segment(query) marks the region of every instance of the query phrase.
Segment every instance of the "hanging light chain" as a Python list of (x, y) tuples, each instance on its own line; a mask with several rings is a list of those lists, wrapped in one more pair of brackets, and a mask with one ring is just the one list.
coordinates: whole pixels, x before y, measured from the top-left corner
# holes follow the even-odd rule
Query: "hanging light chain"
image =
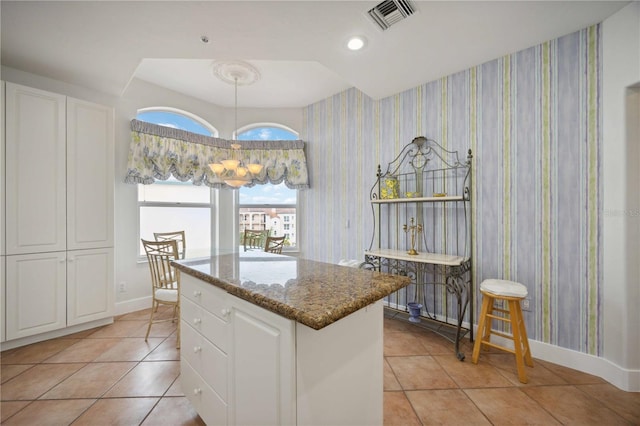
[(238, 121), (237, 119), (238, 115), (238, 78), (236, 75), (234, 78), (235, 83), (235, 87), (234, 110), (234, 126), (233, 139), (237, 141)]

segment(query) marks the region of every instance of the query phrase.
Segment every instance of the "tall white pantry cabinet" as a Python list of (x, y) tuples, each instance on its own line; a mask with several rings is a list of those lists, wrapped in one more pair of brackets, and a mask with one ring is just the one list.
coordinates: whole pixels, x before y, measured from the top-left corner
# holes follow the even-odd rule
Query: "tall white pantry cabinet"
[(5, 195), (4, 205), (6, 226), (3, 235), (5, 270), (5, 287), (3, 297), (4, 328), (3, 341), (23, 338), (113, 316), (115, 307), (113, 244), (114, 152), (114, 112), (111, 108), (49, 92), (6, 82), (4, 95), (5, 131), (4, 175)]

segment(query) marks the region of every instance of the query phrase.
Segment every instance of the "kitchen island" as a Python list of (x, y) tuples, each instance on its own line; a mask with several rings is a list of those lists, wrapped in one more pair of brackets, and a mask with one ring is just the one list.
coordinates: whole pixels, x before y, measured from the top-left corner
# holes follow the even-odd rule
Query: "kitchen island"
[(181, 274), (181, 379), (184, 393), (207, 424), (232, 424), (369, 425), (382, 424), (383, 390), (383, 316), (381, 299), (410, 283), (408, 278), (366, 270), (254, 251), (173, 262)]

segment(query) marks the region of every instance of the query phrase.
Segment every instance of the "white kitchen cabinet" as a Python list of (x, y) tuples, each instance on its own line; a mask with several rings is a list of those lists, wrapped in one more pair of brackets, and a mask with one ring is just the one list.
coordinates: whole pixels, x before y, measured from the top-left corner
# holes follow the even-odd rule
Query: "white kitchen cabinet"
[(67, 316), (67, 326), (80, 324), (114, 315), (115, 297), (113, 282), (113, 248), (101, 248), (99, 249), (67, 251), (67, 286), (66, 290)]
[(230, 295), (220, 289), (182, 273), (181, 278), (181, 311), (182, 321), (181, 336), (182, 370), (181, 378), (184, 391), (206, 424), (262, 425), (295, 424), (295, 367), (294, 322)]
[(2, 302), (0, 302), (0, 342), (4, 342), (6, 339), (6, 324), (5, 309), (6, 291), (5, 268), (6, 256), (0, 256), (0, 297), (2, 298)]
[[(3, 129), (5, 129), (5, 82), (0, 80), (0, 195), (0, 255), (5, 255), (5, 190), (6, 192), (5, 185), (5, 133)], [(0, 320), (3, 325), (4, 323), (4, 316), (2, 316)], [(1, 295), (4, 301), (4, 291)], [(1, 306), (0, 307), (0, 313), (3, 313)]]
[(188, 361), (181, 357), (181, 372), (180, 376), (182, 388), (187, 390), (188, 394), (187, 397), (200, 417), (204, 420), (207, 425), (225, 425), (229, 424), (227, 418), (227, 405), (221, 398), (208, 384)]
[(8, 340), (20, 338), (79, 324), (113, 315), (114, 298), (113, 277), (113, 248), (7, 256), (7, 282), (11, 284), (6, 287), (6, 313), (7, 317), (6, 332)]
[(5, 285), (5, 195), (5, 132), (1, 129), (5, 129), (5, 81), (0, 81), (0, 195), (0, 284), (0, 343), (6, 340), (5, 328), (6, 322), (4, 305), (6, 300)]
[(228, 413), (229, 373), (231, 368), (228, 355), (230, 332), (229, 320), (231, 311), (229, 295), (222, 290), (213, 286), (206, 285), (194, 278), (181, 274), (180, 304), (181, 316), (181, 375), (182, 385), (190, 400), (207, 424), (228, 424)]
[[(192, 367), (218, 395), (220, 400), (224, 403), (228, 400), (227, 389), (229, 364), (227, 354), (214, 344), (206, 337), (189, 324), (185, 324), (181, 329), (181, 337), (186, 349), (182, 351), (181, 355)], [(190, 318), (198, 318), (197, 314), (194, 316), (192, 312), (187, 312), (185, 317)], [(189, 303), (187, 298), (182, 299), (183, 306)]]
[(7, 280), (6, 293), (6, 339), (10, 340), (59, 329), (66, 326), (66, 252), (52, 252), (24, 255), (6, 256), (6, 276)]
[(181, 380), (184, 393), (207, 424), (259, 425), (327, 425), (382, 424), (383, 390), (383, 321), (382, 302), (378, 301), (320, 329), (316, 330), (227, 293), (222, 289), (183, 272), (181, 278)]
[(67, 250), (72, 250), (113, 246), (114, 152), (113, 142), (114, 138), (114, 126), (113, 109), (108, 107), (74, 99), (67, 98), (67, 182), (66, 186), (67, 202), (67, 246)]
[[(5, 308), (6, 322), (6, 339), (11, 340), (111, 317), (115, 311), (113, 243), (114, 190), (114, 113), (112, 108), (12, 83), (6, 83), (5, 98), (6, 123), (5, 134), (6, 155), (4, 159), (5, 179), (6, 233), (2, 236), (6, 243), (7, 269)], [(62, 262), (50, 278), (39, 279), (52, 272), (52, 258), (61, 258)], [(41, 305), (48, 305), (42, 312), (33, 307)], [(23, 265), (29, 265), (30, 271), (25, 270)]]
[(10, 255), (43, 252), (61, 251), (66, 249), (66, 127), (65, 96), (10, 83), (6, 83), (6, 171), (6, 253)]
[(230, 360), (230, 373), (229, 424), (240, 425), (284, 425), (296, 423), (295, 351), (295, 322), (238, 298), (231, 297), (230, 333), (231, 337)]

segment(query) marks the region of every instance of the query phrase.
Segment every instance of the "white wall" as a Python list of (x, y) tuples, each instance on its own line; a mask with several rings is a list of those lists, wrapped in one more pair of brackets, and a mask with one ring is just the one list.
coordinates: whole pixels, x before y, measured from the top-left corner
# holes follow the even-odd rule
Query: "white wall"
[[(127, 293), (116, 293), (117, 312), (122, 313), (150, 306), (150, 286), (148, 265), (137, 261), (138, 238), (137, 219), (137, 190), (135, 185), (124, 184), (124, 179), (130, 140), (130, 123), (139, 108), (163, 106), (185, 110), (197, 115), (210, 123), (219, 130), (221, 138), (231, 138), (234, 125), (234, 116), (233, 109), (221, 107), (168, 90), (139, 80), (134, 79), (121, 97), (111, 96), (88, 89), (2, 66), (0, 78), (12, 82), (114, 107), (115, 113), (115, 283), (127, 282)], [(299, 132), (302, 126), (302, 109), (297, 108), (285, 109), (248, 109), (240, 108), (238, 112), (238, 125), (242, 126), (257, 122), (278, 122)], [(224, 207), (219, 218), (222, 225), (219, 232), (213, 236), (214, 245), (228, 249), (237, 247), (237, 236), (232, 225), (237, 221), (234, 209), (235, 195), (233, 191), (223, 190), (213, 197)]]
[(640, 390), (640, 333), (637, 328), (640, 323), (640, 236), (640, 194), (638, 190), (640, 155), (638, 132), (640, 124), (639, 89), (631, 87), (640, 82), (640, 2), (634, 2), (603, 22), (603, 79), (602, 83), (603, 105), (603, 173), (604, 179), (603, 198), (604, 292), (604, 359), (623, 369), (630, 370), (631, 374), (620, 377), (616, 385), (624, 389)]

